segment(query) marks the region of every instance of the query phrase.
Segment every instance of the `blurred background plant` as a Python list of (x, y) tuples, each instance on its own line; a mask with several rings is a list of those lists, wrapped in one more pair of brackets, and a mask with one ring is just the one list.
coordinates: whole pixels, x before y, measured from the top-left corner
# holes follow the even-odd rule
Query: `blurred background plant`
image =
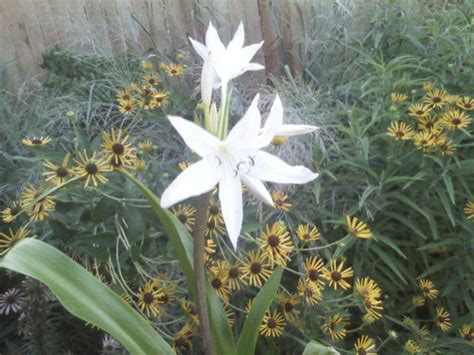
[[(469, 353), (472, 348), (473, 278), (472, 244), (474, 207), (473, 202), (472, 116), (473, 52), (473, 5), (468, 2), (354, 1), (312, 5), (311, 23), (304, 22), (304, 36), (293, 46), (302, 66), (298, 73), (284, 67), (286, 78), (272, 77), (271, 86), (262, 86), (265, 107), (277, 91), (283, 99), (287, 122), (316, 124), (322, 128), (314, 139), (275, 139), (272, 149), (292, 163), (312, 164), (323, 175), (312, 187), (275, 189), (276, 213), (250, 201), (244, 228), (246, 240), (235, 255), (228, 246), (217, 204), (209, 208), (208, 238), (209, 272), (214, 287), (227, 304), (229, 320), (238, 329), (257, 290), (278, 262), (286, 265), (280, 291), (262, 325), (257, 353), (300, 353), (311, 339), (333, 347), (342, 353), (376, 350), (382, 353), (420, 352)], [(43, 54), (47, 78), (29, 97), (18, 98), (3, 90), (0, 102), (0, 210), (12, 209), (30, 183), (40, 190), (52, 187), (43, 180), (44, 160), (61, 166), (67, 153), (72, 153), (69, 166), (78, 166), (79, 152), (100, 150), (103, 138), (113, 128), (125, 132), (134, 148), (133, 170), (157, 193), (195, 156), (183, 150), (164, 118), (168, 112), (191, 118), (197, 103), (194, 94), (197, 69), (192, 59), (181, 53), (155, 53), (148, 57), (131, 54), (115, 57), (100, 55), (80, 55), (55, 47)], [(120, 175), (106, 171), (107, 183), (85, 189), (79, 181), (55, 194), (55, 204), (42, 221), (28, 222), (31, 217), (22, 215), (10, 222), (0, 221), (3, 234), (28, 223), (34, 234), (68, 253), (148, 317), (161, 334), (182, 353), (199, 351), (195, 314), (181, 270), (176, 263), (171, 246), (148, 206), (132, 185)], [(43, 285), (0, 269), (0, 351), (7, 353), (81, 352), (87, 346), (87, 353), (119, 353), (124, 350), (113, 339), (67, 314)], [(185, 203), (172, 211), (192, 230), (194, 205)], [(232, 107), (236, 119), (244, 112), (252, 95), (248, 93)], [(25, 146), (21, 140), (42, 138), (36, 147)], [(280, 249), (272, 250), (272, 236), (277, 236)], [(467, 125), (454, 124), (456, 118)], [(263, 253), (253, 252), (263, 245)], [(442, 105), (432, 98), (440, 96)], [(42, 145), (47, 136), (52, 142)]]

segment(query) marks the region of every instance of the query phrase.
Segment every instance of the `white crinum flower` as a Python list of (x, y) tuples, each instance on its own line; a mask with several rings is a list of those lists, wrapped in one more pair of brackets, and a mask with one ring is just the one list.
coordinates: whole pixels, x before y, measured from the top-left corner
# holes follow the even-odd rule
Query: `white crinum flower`
[(227, 85), (229, 81), (239, 76), (245, 72), (264, 69), (262, 65), (250, 62), (257, 51), (261, 48), (263, 41), (259, 43), (243, 47), (245, 37), (243, 24), (241, 23), (227, 47), (222, 43), (214, 26), (210, 23), (206, 33), (205, 45), (190, 38), (190, 40), (194, 48), (204, 61), (212, 54), (212, 61), (210, 61), (214, 70), (213, 85), (215, 89), (221, 86), (224, 92), (227, 90)]
[[(189, 197), (199, 195), (209, 191), (219, 183), (219, 197), (226, 228), (234, 248), (236, 248), (243, 221), (242, 182), (261, 200), (272, 206), (273, 202), (270, 194), (262, 182), (286, 183), (303, 184), (315, 179), (319, 175), (302, 166), (291, 166), (279, 158), (260, 149), (269, 145), (275, 134), (285, 130), (283, 123), (283, 109), (280, 99), (277, 95), (271, 108), (270, 113), (262, 130), (261, 127), (261, 116), (257, 106), (259, 98), (258, 94), (245, 114), (230, 132), (226, 139), (222, 141), (194, 123), (177, 116), (168, 116), (171, 123), (181, 136), (189, 147), (202, 158), (182, 172), (178, 176), (164, 192), (161, 199), (161, 207), (167, 208)], [(310, 126), (306, 126), (303, 131), (307, 132)], [(292, 131), (299, 127), (291, 125)]]

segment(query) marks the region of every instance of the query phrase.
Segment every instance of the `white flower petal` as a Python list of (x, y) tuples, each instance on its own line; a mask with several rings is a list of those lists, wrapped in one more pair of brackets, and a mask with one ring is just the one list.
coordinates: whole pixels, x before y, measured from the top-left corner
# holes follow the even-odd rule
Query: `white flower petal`
[(263, 131), (259, 138), (260, 142), (260, 147), (264, 147), (268, 145), (271, 141), (274, 136), (276, 131), (278, 131), (283, 124), (283, 107), (280, 99), (278, 95), (276, 95), (268, 117), (263, 128)]
[(261, 123), (261, 116), (258, 107), (258, 103), (260, 95), (256, 94), (251, 104), (243, 117), (237, 122), (229, 133), (226, 141), (230, 144), (234, 146), (239, 148), (252, 147), (255, 145), (258, 135)]
[(273, 155), (263, 151), (256, 151), (254, 158), (255, 166), (249, 171), (248, 175), (261, 180), (278, 183), (285, 183), (303, 184), (311, 181), (317, 178), (318, 174), (313, 172), (304, 166), (291, 166), (279, 158)]
[(221, 173), (220, 165), (217, 159), (213, 157), (209, 157), (201, 160), (190, 166), (178, 175), (162, 194), (160, 206), (163, 208), (167, 208), (183, 200), (193, 196), (197, 196), (211, 190), (219, 181)]
[(274, 207), (274, 203), (270, 193), (269, 192), (263, 183), (259, 180), (249, 176), (245, 175), (241, 175), (242, 182), (247, 186), (250, 192), (263, 202), (272, 207)]
[(239, 52), (240, 56), (241, 63), (244, 63), (245, 66), (251, 61), (257, 51), (262, 47), (263, 43), (263, 40), (259, 43), (254, 44), (241, 48), (243, 49)]
[(214, 51), (216, 48), (220, 47), (224, 47), (215, 28), (212, 24), (212, 22), (210, 22), (208, 28), (206, 32), (206, 46), (210, 52)]
[(243, 219), (243, 208), (242, 199), (241, 182), (238, 175), (234, 175), (232, 171), (225, 171), (222, 179), (219, 184), (219, 197), (222, 209), (223, 218), (232, 244), (236, 250), (239, 235), (242, 227)]
[(227, 47), (227, 50), (232, 51), (236, 51), (242, 49), (244, 43), (245, 37), (244, 28), (242, 23), (241, 21), (235, 33), (233, 38), (230, 42)]
[(315, 126), (307, 125), (287, 124), (283, 124), (280, 128), (276, 130), (275, 135), (278, 136), (293, 136), (311, 133), (319, 129), (319, 127)]
[(221, 142), (214, 136), (205, 130), (201, 127), (192, 122), (178, 116), (167, 116), (173, 126), (181, 136), (184, 140), (187, 146), (195, 152), (202, 157), (204, 157), (212, 154), (213, 155)]
[(192, 39), (193, 38), (189, 38), (193, 47), (201, 58), (204, 60), (208, 57), (209, 53), (209, 49), (201, 43)]
[(254, 71), (261, 70), (265, 68), (263, 65), (256, 63), (249, 63), (245, 69), (245, 71)]
[(204, 61), (201, 77), (201, 97), (202, 101), (205, 105), (209, 105), (211, 101), (212, 96), (212, 92), (214, 80), (214, 75), (215, 77), (214, 70), (212, 64), (213, 55), (209, 55)]

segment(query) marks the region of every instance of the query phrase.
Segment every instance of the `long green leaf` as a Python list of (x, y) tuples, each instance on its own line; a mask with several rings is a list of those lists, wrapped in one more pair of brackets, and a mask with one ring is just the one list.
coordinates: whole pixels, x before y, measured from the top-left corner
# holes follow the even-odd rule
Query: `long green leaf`
[(106, 331), (121, 343), (131, 354), (175, 354), (172, 349), (141, 315), (125, 302), (118, 295), (66, 255), (57, 249), (37, 239), (27, 238), (17, 243), (7, 255), (0, 259), (0, 267), (7, 268), (39, 280), (48, 286), (65, 308), (74, 315)]
[[(192, 237), (184, 225), (169, 211), (161, 208), (160, 203), (160, 199), (150, 190), (138, 180), (128, 173), (124, 171), (124, 175), (137, 186), (151, 205), (154, 210), (173, 246), (174, 250), (187, 278), (189, 286), (193, 295), (195, 295), (195, 288), (196, 282), (194, 273), (193, 254), (193, 242)], [(206, 287), (206, 296), (208, 305), (209, 315), (214, 341), (215, 349), (217, 354), (231, 354), (235, 348), (234, 337), (225, 314), (222, 303), (212, 287), (208, 281)]]
[(274, 270), (272, 275), (258, 294), (245, 322), (238, 341), (236, 354), (241, 355), (253, 355), (255, 352), (255, 348), (259, 333), (259, 329), (261, 325), (265, 312), (271, 304), (278, 289), (283, 270), (280, 265)]

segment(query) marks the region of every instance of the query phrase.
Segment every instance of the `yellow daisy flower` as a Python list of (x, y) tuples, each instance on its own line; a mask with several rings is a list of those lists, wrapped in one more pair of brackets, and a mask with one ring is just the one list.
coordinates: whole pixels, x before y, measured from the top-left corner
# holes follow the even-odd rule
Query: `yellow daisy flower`
[(222, 263), (218, 263), (216, 267), (211, 267), (210, 270), (210, 277), (209, 277), (211, 285), (213, 288), (222, 299), (228, 301), (230, 294), (230, 290), (228, 286), (228, 275), (227, 270), (223, 267)]
[(372, 233), (369, 227), (363, 222), (354, 217), (347, 215), (346, 217), (346, 221), (348, 232), (353, 236), (362, 239), (369, 239), (372, 237)]
[(260, 334), (266, 337), (279, 337), (282, 335), (285, 325), (285, 320), (283, 316), (280, 312), (268, 310), (265, 313), (262, 323), (260, 327)]
[(474, 346), (474, 333), (472, 328), (471, 325), (467, 324), (465, 324), (460, 327), (458, 331), (461, 338), (462, 338), (469, 342)]
[(339, 315), (340, 314), (336, 314), (331, 316), (328, 322), (324, 324), (321, 328), (323, 332), (328, 333), (331, 337), (332, 340), (343, 339), (347, 336), (347, 331), (344, 327), (348, 324), (347, 319)]
[(261, 287), (264, 282), (270, 277), (272, 273), (267, 259), (264, 253), (260, 250), (256, 251), (250, 251), (248, 254), (242, 267), (242, 276), (244, 280), (246, 280), (249, 286)]
[(470, 123), (471, 119), (468, 114), (462, 111), (455, 109), (445, 111), (441, 118), (442, 121), (441, 121), (444, 126), (450, 129), (458, 129), (467, 127)]
[(383, 310), (382, 301), (378, 299), (374, 298), (365, 298), (364, 302), (363, 302), (366, 312), (376, 319), (380, 319), (382, 316), (381, 311)]
[(393, 104), (399, 104), (405, 102), (408, 98), (409, 97), (405, 94), (401, 93), (391, 93), (390, 97)]
[(366, 335), (364, 335), (357, 339), (357, 340), (354, 346), (355, 352), (355, 354), (360, 355), (375, 355), (378, 353), (374, 350), (375, 346), (375, 341), (371, 338)]
[(464, 96), (457, 99), (455, 103), (456, 105), (457, 106), (462, 109), (467, 111), (474, 110), (474, 99), (469, 97)]
[(122, 102), (124, 102), (131, 101), (133, 98), (132, 92), (127, 88), (121, 88), (117, 93), (116, 98), (119, 103)]
[(10, 206), (10, 207), (5, 208), (2, 212), (2, 219), (4, 223), (10, 223), (16, 219), (22, 210), (20, 203), (20, 201), (14, 201)]
[(420, 279), (418, 282), (419, 286), (422, 291), (424, 295), (432, 300), (436, 299), (438, 295), (438, 291), (436, 290), (432, 281), (428, 279)]
[(176, 333), (173, 338), (173, 350), (178, 354), (183, 354), (191, 351), (192, 347), (192, 337), (195, 335), (196, 331), (195, 325), (187, 322)]
[(216, 221), (217, 220), (212, 219), (208, 219), (205, 230), (205, 235), (209, 237), (217, 237), (222, 236), (225, 232), (225, 230), (223, 224)]
[(437, 139), (435, 135), (433, 133), (426, 131), (422, 131), (415, 134), (414, 139), (414, 143), (417, 148), (426, 152), (431, 152), (435, 150), (436, 143)]
[(415, 104), (409, 107), (409, 115), (415, 117), (419, 118), (424, 117), (428, 115), (432, 109), (430, 106), (422, 104)]
[(241, 262), (236, 262), (236, 263), (232, 265), (228, 264), (227, 267), (227, 273), (229, 288), (231, 290), (240, 290), (241, 286), (246, 284), (245, 283), (243, 276), (243, 268), (240, 263)]
[(315, 284), (318, 288), (322, 288), (325, 284), (325, 280), (324, 276), (329, 271), (324, 267), (324, 263), (322, 259), (317, 256), (312, 256), (305, 259), (304, 267), (307, 281)]
[(56, 203), (54, 197), (50, 196), (46, 196), (37, 201), (37, 200), (44, 192), (33, 187), (29, 184), (21, 194), (21, 199), (20, 204), (32, 221), (41, 221), (48, 216), (50, 212), (54, 211)]
[(179, 64), (173, 63), (169, 63), (171, 64), (165, 64), (161, 67), (163, 67), (163, 69), (169, 77), (174, 77), (182, 75), (184, 72), (184, 66)]
[(51, 171), (46, 172), (42, 174), (45, 178), (45, 180), (55, 185), (61, 185), (69, 178), (74, 174), (73, 170), (68, 168), (68, 164), (70, 157), (70, 153), (67, 153), (65, 156), (61, 165), (58, 165), (46, 160), (42, 165)]
[(224, 222), (222, 213), (220, 208), (218, 204), (214, 198), (210, 198), (207, 215), (208, 216), (208, 220), (213, 220), (218, 224), (223, 224)]
[(186, 204), (180, 204), (176, 207), (173, 207), (172, 210), (173, 214), (177, 217), (180, 222), (184, 224), (189, 231), (192, 231), (195, 221), (195, 217), (194, 217), (196, 210), (196, 208), (190, 205)]
[(138, 148), (143, 151), (147, 152), (152, 150), (156, 148), (152, 141), (148, 140), (145, 140), (138, 143)]
[(75, 173), (81, 177), (85, 179), (84, 186), (87, 187), (91, 181), (96, 188), (98, 186), (98, 182), (107, 183), (108, 180), (103, 174), (107, 172), (111, 172), (112, 170), (108, 160), (103, 158), (98, 159), (97, 152), (94, 152), (90, 158), (89, 158), (86, 150), (84, 148), (84, 152), (79, 152), (79, 160), (75, 160), (76, 164), (78, 164), (74, 169)]
[(287, 202), (288, 196), (287, 194), (281, 191), (272, 191), (271, 196), (274, 203), (276, 209), (287, 212), (291, 209), (292, 205), (291, 203)]
[(338, 266), (336, 260), (330, 260), (330, 269), (326, 269), (325, 276), (329, 281), (329, 286), (334, 288), (335, 290), (340, 287), (345, 290), (350, 288), (350, 284), (345, 280), (352, 277), (354, 273), (351, 267), (346, 268), (348, 269), (343, 270), (344, 266), (344, 260)]
[(20, 227), (15, 233), (10, 227), (7, 234), (0, 232), (0, 256), (6, 255), (15, 245), (17, 243), (27, 237), (32, 232), (24, 227)]
[(468, 219), (474, 219), (474, 201), (468, 201), (464, 209), (464, 212)]
[(301, 302), (297, 294), (287, 294), (282, 291), (277, 291), (277, 298), (278, 302), (281, 306), (285, 319), (289, 322), (293, 324), (297, 324), (299, 312), (297, 311), (296, 306), (300, 304)]
[(53, 139), (48, 136), (44, 137), (43, 136), (39, 137), (35, 137), (23, 139), (21, 141), (22, 144), (29, 147), (36, 148), (44, 146), (48, 144), (52, 141), (52, 140)]
[(417, 124), (419, 129), (423, 131), (434, 132), (438, 131), (441, 127), (441, 121), (437, 120), (434, 116), (428, 115), (427, 116), (419, 118), (417, 118)]
[(301, 224), (297, 226), (296, 233), (299, 239), (304, 242), (306, 243), (311, 241), (315, 241), (319, 239), (320, 237), (320, 233), (317, 227), (316, 226), (310, 227), (310, 225), (306, 224)]
[(318, 287), (314, 282), (310, 282), (305, 279), (299, 279), (297, 287), (297, 292), (300, 297), (305, 301), (305, 303), (311, 306), (316, 305), (322, 298), (321, 288)]
[(441, 153), (441, 155), (446, 156), (453, 156), (456, 150), (456, 148), (451, 140), (446, 140), (444, 143), (439, 146), (439, 149)]
[(397, 122), (392, 122), (387, 130), (387, 134), (392, 137), (396, 140), (409, 140), (413, 138), (414, 134), (413, 128), (408, 124), (404, 122), (395, 121)]
[(366, 278), (357, 279), (354, 287), (355, 291), (359, 293), (363, 298), (377, 298), (381, 297), (381, 290), (380, 288), (375, 281), (368, 277), (364, 277)]
[(158, 74), (156, 73), (150, 73), (143, 76), (141, 82), (144, 86), (148, 85), (153, 86), (155, 86), (159, 84), (160, 78)]
[(451, 326), (451, 321), (450, 314), (442, 307), (436, 307), (436, 316), (437, 314), (436, 321), (436, 325), (444, 332), (450, 331), (449, 330)]
[(444, 90), (438, 89), (434, 89), (429, 91), (426, 95), (424, 102), (433, 108), (439, 108), (448, 104), (449, 102), (449, 96)]
[(106, 155), (105, 159), (107, 159), (114, 168), (122, 167), (127, 168), (133, 167), (134, 162), (138, 159), (135, 153), (135, 148), (132, 147), (130, 143), (127, 142), (129, 138), (128, 134), (123, 134), (122, 129), (117, 132), (112, 128), (110, 133), (104, 132), (103, 137), (104, 143), (100, 146), (105, 150)]
[(134, 113), (136, 111), (137, 107), (137, 103), (135, 99), (130, 99), (132, 100), (122, 101), (120, 102), (118, 106), (119, 112), (125, 115), (130, 115)]
[(411, 339), (410, 339), (405, 343), (404, 348), (408, 353), (412, 354), (416, 354), (421, 352), (422, 350), (421, 346), (415, 341)]
[(260, 246), (264, 254), (269, 260), (272, 267), (275, 263), (279, 265), (285, 266), (287, 262), (291, 260), (289, 254), (294, 250), (294, 246), (291, 240), (290, 235), (285, 226), (282, 222), (275, 222), (272, 226), (266, 225), (262, 234), (257, 242)]
[(158, 299), (159, 293), (156, 289), (155, 281), (148, 281), (144, 286), (139, 288), (137, 295), (138, 299), (138, 305), (139, 309), (149, 317), (154, 315), (155, 317), (159, 315), (159, 306), (160, 302)]

